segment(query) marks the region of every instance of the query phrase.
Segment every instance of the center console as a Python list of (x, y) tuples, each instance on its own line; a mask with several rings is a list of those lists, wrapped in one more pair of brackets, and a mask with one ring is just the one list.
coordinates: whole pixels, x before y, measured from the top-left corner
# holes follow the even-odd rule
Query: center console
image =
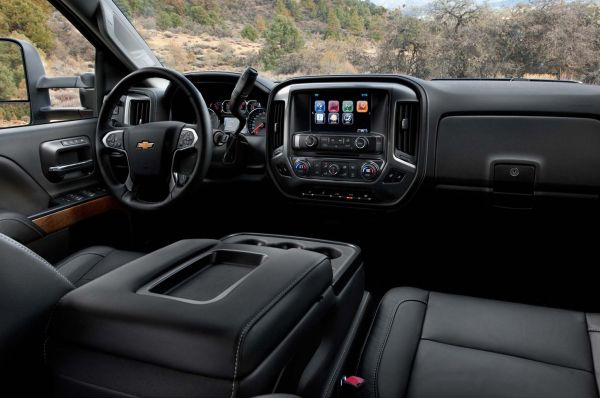
[(45, 353), (54, 373), (55, 395), (59, 397), (93, 396), (98, 397), (144, 396), (151, 397), (249, 397), (276, 392), (297, 394), (301, 396), (329, 397), (340, 379), (343, 362), (360, 324), (368, 302), (359, 248), (348, 244), (303, 238), (258, 234), (236, 234), (217, 240), (189, 240), (177, 242), (125, 265), (67, 294), (56, 307), (49, 328), (49, 337)]
[(398, 203), (406, 193), (416, 175), (418, 134), (420, 123), (420, 107), (416, 92), (410, 88), (397, 82), (393, 84), (368, 77), (328, 78), (318, 78), (292, 79), (276, 87), (271, 96), (268, 118), (268, 163), (271, 174), (280, 190), (289, 197), (307, 200), (332, 201), (373, 205), (388, 205)]

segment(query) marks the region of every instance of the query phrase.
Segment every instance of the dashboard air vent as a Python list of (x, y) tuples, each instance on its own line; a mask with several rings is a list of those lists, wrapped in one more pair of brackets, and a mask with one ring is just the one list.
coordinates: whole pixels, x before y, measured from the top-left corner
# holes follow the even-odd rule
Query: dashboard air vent
[(129, 119), (128, 121), (131, 126), (143, 124), (148, 123), (150, 118), (150, 99), (138, 99), (140, 98), (133, 99), (133, 98), (129, 100)]
[(272, 105), (267, 133), (268, 138), (269, 137), (271, 153), (272, 152), (283, 145), (285, 102), (283, 101), (274, 101)]
[(397, 115), (396, 149), (411, 156), (415, 156), (416, 154), (417, 143), (419, 127), (419, 103), (413, 102), (398, 102), (396, 109)]

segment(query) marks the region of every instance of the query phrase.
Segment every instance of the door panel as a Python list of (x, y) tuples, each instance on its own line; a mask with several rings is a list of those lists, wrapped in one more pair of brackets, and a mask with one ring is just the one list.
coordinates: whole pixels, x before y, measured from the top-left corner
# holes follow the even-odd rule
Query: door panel
[[(48, 208), (50, 199), (57, 196), (93, 185), (99, 182), (95, 171), (86, 176), (58, 182), (51, 181), (47, 176), (48, 172), (43, 169), (40, 153), (40, 146), (47, 141), (64, 140), (76, 137), (87, 137), (91, 146), (89, 156), (95, 162), (94, 141), (96, 118), (76, 121), (18, 127), (0, 130), (0, 195), (0, 208), (21, 213), (28, 216), (37, 213), (42, 212)], [(67, 163), (70, 159), (64, 158)]]

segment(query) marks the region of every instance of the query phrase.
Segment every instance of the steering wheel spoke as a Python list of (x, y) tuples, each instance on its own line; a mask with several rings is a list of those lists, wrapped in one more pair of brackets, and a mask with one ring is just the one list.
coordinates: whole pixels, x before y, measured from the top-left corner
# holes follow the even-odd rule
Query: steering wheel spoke
[(125, 129), (117, 129), (115, 130), (110, 130), (105, 133), (101, 141), (105, 148), (114, 150), (126, 153), (125, 144), (124, 145), (125, 135)]

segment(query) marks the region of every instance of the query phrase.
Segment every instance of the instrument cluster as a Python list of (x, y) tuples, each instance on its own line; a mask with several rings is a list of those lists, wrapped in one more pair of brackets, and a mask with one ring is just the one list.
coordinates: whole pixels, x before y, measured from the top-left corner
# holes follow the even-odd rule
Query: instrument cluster
[[(259, 136), (264, 136), (266, 131), (266, 111), (262, 104), (257, 100), (250, 100), (244, 102), (240, 105), (240, 109), (246, 117), (246, 125), (241, 134)], [(209, 112), (211, 115), (211, 121), (213, 130), (221, 130), (225, 132), (231, 132), (236, 130), (239, 125), (238, 119), (232, 115), (229, 100), (216, 100), (209, 103)]]

